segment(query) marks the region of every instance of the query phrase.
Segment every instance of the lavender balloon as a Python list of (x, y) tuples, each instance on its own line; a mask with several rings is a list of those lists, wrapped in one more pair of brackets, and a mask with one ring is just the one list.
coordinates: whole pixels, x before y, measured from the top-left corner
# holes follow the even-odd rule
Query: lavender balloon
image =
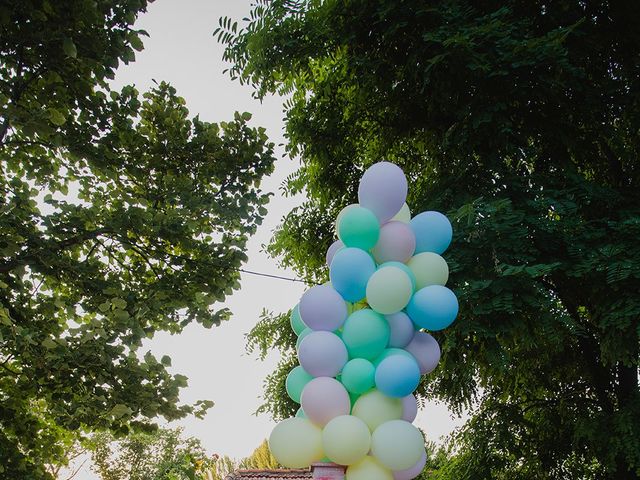
[(415, 235), (412, 229), (408, 224), (398, 221), (390, 221), (381, 227), (378, 241), (372, 251), (375, 260), (379, 264), (390, 261), (405, 262), (411, 258), (416, 248), (416, 240)]
[(385, 315), (390, 328), (390, 336), (388, 344), (389, 347), (400, 348), (404, 348), (413, 339), (415, 332), (414, 325), (406, 313), (402, 312), (393, 313), (389, 315)]
[(301, 405), (306, 417), (319, 426), (323, 426), (335, 417), (349, 414), (351, 406), (350, 399), (348, 393), (342, 384), (334, 378), (326, 377), (318, 377), (307, 383), (302, 392), (301, 397)]
[(441, 353), (440, 348), (436, 340), (430, 334), (423, 332), (416, 332), (412, 340), (405, 348), (410, 353), (414, 356), (419, 366), (421, 374), (427, 374), (434, 370), (439, 361)]
[(413, 394), (409, 394), (401, 399), (403, 411), (402, 419), (411, 423), (415, 420), (418, 410), (417, 399)]
[(337, 375), (348, 360), (348, 355), (346, 347), (340, 338), (336, 335), (330, 332), (322, 331), (314, 331), (306, 336), (299, 345), (298, 356), (299, 362), (303, 369), (314, 377), (333, 377)]
[(408, 469), (393, 472), (393, 476), (394, 480), (412, 480), (420, 474), (424, 468), (426, 464), (427, 459), (426, 450), (416, 464)]
[(358, 196), (360, 205), (370, 210), (374, 213), (381, 223), (387, 222), (402, 209), (407, 195), (407, 181), (402, 169), (393, 163), (387, 162), (379, 162), (368, 168), (361, 178), (358, 191)]
[(341, 249), (345, 247), (344, 243), (340, 240), (335, 240), (332, 244), (328, 249), (326, 255), (326, 262), (327, 266), (330, 266), (334, 256)]
[(314, 330), (334, 331), (342, 326), (348, 315), (347, 306), (341, 295), (330, 285), (325, 284), (313, 287), (304, 293), (299, 304), (299, 313), (305, 325)]

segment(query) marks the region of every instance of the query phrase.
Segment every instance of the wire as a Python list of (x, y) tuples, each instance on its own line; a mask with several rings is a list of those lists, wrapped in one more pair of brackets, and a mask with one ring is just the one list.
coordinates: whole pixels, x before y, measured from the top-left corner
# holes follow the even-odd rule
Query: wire
[[(285, 277), (277, 275), (269, 274), (258, 272), (243, 269), (239, 269), (239, 271), (245, 273), (253, 275), (260, 276), (277, 279), (295, 282), (303, 283), (307, 284), (308, 282), (304, 280), (301, 279)], [(312, 283), (316, 283), (314, 282), (309, 282)]]

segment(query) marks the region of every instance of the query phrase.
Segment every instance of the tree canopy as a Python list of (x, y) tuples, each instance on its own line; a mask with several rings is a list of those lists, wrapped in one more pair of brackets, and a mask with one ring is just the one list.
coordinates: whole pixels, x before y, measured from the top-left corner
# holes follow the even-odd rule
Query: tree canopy
[[(256, 2), (243, 25), (222, 19), (216, 36), (226, 44), (231, 76), (252, 86), (258, 98), (275, 91), (286, 95), (285, 116), (288, 154), (300, 157), (301, 167), (285, 183), (287, 193), (306, 192), (308, 200), (285, 217), (268, 250), (310, 281), (325, 281), (324, 252), (333, 239), (332, 219), (346, 204), (357, 202), (357, 181), (366, 167), (384, 158), (400, 165), (410, 178), (409, 205), (413, 211), (446, 210), (454, 225), (454, 241), (447, 255), (453, 286), (462, 304), (459, 319), (444, 333), (434, 333), (444, 350), (439, 368), (419, 387), (422, 397), (443, 399), (456, 411), (471, 409), (472, 417), (456, 438), (456, 454), (446, 478), (637, 478), (640, 473), (640, 395), (638, 387), (640, 292), (640, 171), (637, 160), (640, 147), (640, 34), (634, 2), (448, 1), (278, 0)], [(279, 417), (294, 413), (282, 385), (295, 340), (281, 332), (287, 318), (267, 315), (250, 336), (251, 345), (262, 348), (278, 346), (289, 354), (267, 382), (267, 408)]]
[(141, 96), (131, 85), (116, 92), (108, 86), (119, 64), (133, 61), (146, 33), (133, 27), (137, 16), (147, 8), (147, 0), (4, 1), (0, 6), (0, 276), (0, 475), (4, 478), (49, 478), (44, 465), (64, 461), (66, 447), (83, 431), (110, 430), (120, 435), (162, 416), (170, 420), (192, 413), (200, 415), (213, 404), (209, 399), (190, 406), (179, 403), (179, 389), (187, 385), (187, 377), (167, 372), (172, 359), (138, 351), (143, 341), (159, 331), (177, 333), (194, 321), (208, 328), (230, 318), (229, 310), (213, 306), (239, 287), (239, 266), (246, 260), (245, 243), (264, 217), (268, 195), (260, 191), (260, 180), (273, 169), (273, 148), (262, 129), (248, 126), (249, 114), (238, 114), (230, 121), (217, 124), (190, 117), (184, 101), (171, 86), (161, 83)]

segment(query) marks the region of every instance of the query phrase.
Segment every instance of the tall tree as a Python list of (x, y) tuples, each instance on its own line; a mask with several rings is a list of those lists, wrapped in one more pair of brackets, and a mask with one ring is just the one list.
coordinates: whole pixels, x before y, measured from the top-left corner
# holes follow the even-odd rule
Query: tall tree
[[(274, 0), (257, 1), (243, 26), (221, 19), (217, 37), (226, 43), (231, 76), (252, 85), (258, 98), (272, 91), (289, 94), (285, 109), (289, 154), (300, 156), (302, 167), (285, 183), (288, 193), (305, 191), (309, 200), (288, 214), (268, 250), (310, 280), (326, 278), (322, 257), (333, 236), (331, 221), (342, 207), (357, 200), (357, 182), (366, 166), (385, 158), (401, 165), (411, 181), (409, 204), (415, 212), (434, 208), (448, 213), (454, 224), (455, 238), (447, 254), (453, 285), (462, 303), (459, 318), (447, 332), (435, 334), (444, 349), (440, 367), (420, 385), (421, 396), (443, 398), (454, 410), (473, 408), (474, 415), (458, 438), (457, 467), (450, 478), (637, 478), (640, 474), (640, 395), (638, 385), (640, 317), (640, 167), (640, 32), (635, 2), (521, 1)], [(252, 338), (262, 346), (281, 345), (291, 353), (291, 341), (276, 330), (281, 317), (266, 318)], [(292, 412), (282, 387), (282, 369), (271, 377), (270, 392), (281, 392), (266, 405), (279, 415)]]
[(245, 244), (263, 217), (268, 196), (259, 190), (260, 179), (272, 170), (273, 152), (263, 130), (248, 127), (249, 114), (237, 114), (230, 122), (214, 124), (190, 117), (184, 102), (169, 85), (162, 83), (141, 98), (133, 86), (112, 92), (108, 83), (119, 63), (132, 61), (145, 33), (132, 27), (136, 18), (147, 6), (146, 0), (35, 0), (26, 2), (14, 0), (0, 3), (0, 288), (0, 478), (51, 478), (44, 465), (64, 461), (64, 452), (82, 430), (107, 429), (123, 434), (159, 415), (172, 420), (192, 413), (201, 414), (212, 404), (209, 400), (182, 406), (177, 395), (188, 379), (166, 371), (172, 360), (137, 351), (144, 341), (158, 331), (178, 333), (194, 320), (208, 328), (228, 318), (230, 311), (213, 307), (239, 285), (239, 267), (246, 259)]

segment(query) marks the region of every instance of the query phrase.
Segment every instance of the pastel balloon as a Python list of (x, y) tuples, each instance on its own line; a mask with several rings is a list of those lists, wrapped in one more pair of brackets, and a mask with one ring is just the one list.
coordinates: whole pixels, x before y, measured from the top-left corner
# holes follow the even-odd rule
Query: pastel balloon
[(307, 467), (311, 464), (321, 459), (324, 455), (322, 447), (322, 430), (307, 419), (294, 417), (278, 423), (271, 433), (269, 440), (269, 448), (271, 452), (280, 464), (290, 468), (298, 468)]
[(395, 313), (403, 309), (407, 304), (411, 298), (413, 291), (411, 280), (407, 274), (401, 269), (394, 266), (386, 266), (379, 269), (371, 275), (367, 284), (366, 291), (366, 295), (367, 301), (373, 310), (383, 314), (388, 314)]
[(388, 324), (385, 318), (380, 314), (370, 309), (362, 309), (354, 312), (347, 319), (344, 325), (342, 333), (342, 340), (346, 346), (350, 358), (361, 358), (372, 360), (379, 356), (385, 348), (388, 342), (390, 332)]
[(392, 420), (382, 424), (376, 428), (372, 435), (371, 448), (372, 455), (388, 468), (395, 471), (408, 469), (414, 466), (420, 459), (424, 451), (424, 438), (418, 429), (410, 423), (403, 420)]
[(449, 276), (449, 270), (446, 261), (438, 254), (430, 252), (423, 252), (412, 257), (407, 263), (408, 266), (414, 274), (416, 281), (416, 287), (418, 290), (430, 285), (445, 285)]
[(401, 399), (389, 397), (375, 388), (359, 397), (353, 408), (352, 414), (364, 421), (372, 432), (380, 425), (388, 421), (393, 420), (402, 419), (403, 410)]
[(313, 330), (307, 327), (299, 334), (297, 339), (296, 342), (296, 350), (299, 350), (299, 347), (303, 339), (309, 334), (313, 332)]
[(314, 331), (307, 335), (300, 344), (298, 351), (298, 355), (299, 363), (305, 371), (315, 377), (333, 377), (337, 375), (348, 360), (348, 354), (345, 345), (341, 339), (333, 333), (324, 331)]
[(407, 204), (405, 203), (404, 203), (401, 209), (391, 220), (395, 221), (399, 221), (407, 224), (409, 223), (411, 219), (411, 215), (410, 210)]
[(413, 355), (419, 366), (421, 375), (429, 373), (435, 369), (440, 359), (441, 353), (440, 347), (435, 338), (425, 332), (417, 332), (410, 343), (406, 346), (406, 350)]
[(371, 256), (366, 252), (358, 248), (344, 248), (336, 253), (331, 264), (330, 271), (330, 277), (332, 285), (347, 302), (357, 302), (365, 298), (367, 283), (370, 277), (376, 270), (375, 262)]
[(318, 425), (323, 426), (328, 423), (331, 419), (341, 415), (349, 415), (351, 407), (349, 395), (342, 384), (334, 378), (326, 377), (318, 377), (307, 383), (302, 392), (301, 397), (301, 405), (308, 419)]
[(427, 455), (425, 450), (420, 459), (416, 464), (408, 469), (393, 472), (393, 476), (394, 480), (411, 480), (418, 476), (422, 472), (425, 467), (427, 460)]
[(299, 305), (296, 305), (292, 310), (290, 316), (290, 323), (292, 328), (297, 335), (301, 335), (299, 334), (307, 327), (302, 320), (300, 316), (299, 309)]
[(402, 419), (410, 423), (414, 421), (417, 415), (418, 411), (418, 406), (416, 397), (412, 394), (409, 394), (401, 399), (403, 408), (403, 412)]
[(381, 362), (390, 356), (395, 355), (399, 355), (407, 357), (412, 359), (414, 358), (409, 352), (404, 349), (400, 348), (395, 348), (391, 347), (384, 350), (373, 362), (374, 366), (378, 366)]
[(400, 398), (407, 396), (415, 390), (420, 380), (420, 371), (417, 362), (412, 358), (402, 355), (391, 355), (380, 362), (376, 369), (375, 378), (376, 388), (385, 394), (391, 397)]
[(285, 384), (287, 393), (292, 400), (297, 403), (300, 403), (300, 398), (302, 391), (308, 382), (315, 378), (309, 374), (300, 366), (297, 366), (291, 370), (287, 376)]
[(423, 212), (411, 219), (410, 224), (416, 238), (416, 253), (431, 252), (442, 254), (448, 247), (452, 239), (452, 228), (451, 224), (446, 216), (439, 212), (433, 211)]
[(389, 266), (393, 266), (402, 269), (409, 277), (411, 279), (413, 292), (416, 290), (416, 280), (415, 276), (413, 272), (405, 263), (397, 262), (387, 262), (381, 265), (377, 268), (384, 268)]
[(311, 329), (316, 330), (334, 331), (342, 326), (347, 317), (347, 306), (341, 295), (330, 285), (316, 285), (305, 292), (300, 299), (299, 308), (300, 315), (304, 323)]
[(325, 257), (327, 266), (330, 266), (334, 256), (340, 249), (344, 248), (344, 244), (341, 240), (337, 240), (332, 243), (332, 244), (328, 249)]
[(356, 417), (351, 415), (342, 415), (334, 418), (327, 423), (323, 430), (322, 436), (325, 455), (332, 461), (341, 465), (350, 465), (356, 463), (366, 456), (369, 451), (371, 442), (371, 435), (367, 426), (363, 421)]
[(360, 207), (359, 203), (355, 203), (346, 206), (340, 211), (336, 218), (335, 225), (335, 230), (337, 236), (338, 230), (338, 226), (341, 220), (345, 213), (354, 208)]
[(394, 164), (389, 162), (379, 162), (368, 168), (363, 175), (360, 181), (358, 192), (359, 204), (375, 213), (381, 224), (389, 220), (401, 210), (406, 199), (408, 187), (406, 178), (401, 168)]
[(405, 312), (397, 312), (385, 316), (390, 328), (390, 335), (388, 345), (390, 347), (403, 348), (412, 340), (415, 333), (414, 324)]
[(377, 263), (382, 263), (390, 261), (406, 262), (414, 254), (416, 243), (415, 234), (408, 224), (397, 221), (391, 221), (380, 227), (380, 235), (378, 241), (372, 251), (373, 255)]
[(354, 247), (366, 250), (373, 248), (377, 242), (380, 234), (380, 225), (375, 215), (369, 210), (360, 206), (355, 207), (349, 206), (347, 210), (342, 213), (337, 224), (338, 230), (338, 238), (348, 247)]
[(391, 471), (374, 458), (370, 456), (366, 456), (354, 465), (347, 466), (345, 480), (393, 480), (393, 475)]
[(457, 316), (459, 307), (457, 299), (454, 293), (446, 287), (439, 285), (431, 285), (418, 290), (413, 296), (407, 306), (406, 311), (409, 316), (415, 324), (422, 328), (433, 331), (442, 330), (451, 324)]
[(362, 358), (354, 358), (346, 363), (342, 370), (341, 377), (341, 382), (350, 393), (361, 394), (371, 389), (375, 383), (375, 367), (370, 361)]
[(306, 416), (302, 407), (299, 407), (297, 411), (296, 412), (295, 417), (300, 418), (306, 418)]

